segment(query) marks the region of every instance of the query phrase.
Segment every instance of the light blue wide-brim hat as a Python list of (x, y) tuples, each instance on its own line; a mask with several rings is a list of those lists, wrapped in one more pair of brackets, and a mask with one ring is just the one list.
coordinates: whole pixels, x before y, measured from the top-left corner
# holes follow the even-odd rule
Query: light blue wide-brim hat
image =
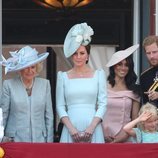
[(139, 48), (139, 44), (135, 44), (137, 45), (134, 45), (124, 50), (117, 51), (117, 52), (113, 54), (111, 58), (106, 65), (106, 67), (110, 67), (120, 62), (125, 59), (133, 53)]
[(13, 52), (9, 52), (11, 56), (11, 57), (6, 60), (2, 55), (2, 58), (4, 60), (0, 62), (4, 67), (5, 65), (5, 75), (8, 72), (12, 72), (21, 70), (36, 64), (40, 62), (41, 62), (47, 58), (49, 54), (48, 52), (42, 53), (38, 55), (38, 51), (34, 48), (31, 48), (30, 46), (26, 46), (22, 48), (18, 51)]
[(82, 45), (84, 46), (88, 45), (91, 41), (91, 37), (94, 33), (93, 29), (89, 26), (88, 27), (87, 23), (80, 23), (82, 24), (77, 24), (72, 27), (68, 32), (64, 41), (64, 53), (66, 58), (68, 58), (75, 53), (78, 48)]

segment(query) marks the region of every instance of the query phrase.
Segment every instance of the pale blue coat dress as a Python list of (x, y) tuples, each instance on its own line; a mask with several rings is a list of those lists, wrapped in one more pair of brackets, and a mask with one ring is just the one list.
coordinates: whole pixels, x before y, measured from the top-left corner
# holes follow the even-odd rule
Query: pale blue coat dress
[[(69, 79), (67, 73), (68, 72), (58, 72), (57, 83), (56, 93), (56, 97), (57, 111), (60, 119), (65, 116), (68, 116), (73, 125), (80, 131), (84, 131), (90, 124), (91, 123), (93, 118), (96, 117), (103, 118), (106, 108), (107, 100), (106, 87), (105, 74), (103, 70), (96, 70), (93, 77), (91, 78), (77, 78)], [(102, 129), (101, 124), (98, 124), (92, 136), (92, 143), (104, 143), (104, 138)], [(64, 125), (62, 132), (60, 142), (69, 142), (69, 143), (73, 142), (71, 135), (69, 133), (68, 129)]]
[(1, 105), (3, 112), (3, 121), (5, 129), (5, 136), (13, 138), (15, 142), (53, 142), (53, 117), (52, 104), (51, 95), (50, 84), (48, 80), (40, 78), (35, 78), (32, 90), (32, 94), (29, 97), (22, 82), (19, 76), (17, 78), (6, 80), (3, 83), (3, 88), (1, 101)]

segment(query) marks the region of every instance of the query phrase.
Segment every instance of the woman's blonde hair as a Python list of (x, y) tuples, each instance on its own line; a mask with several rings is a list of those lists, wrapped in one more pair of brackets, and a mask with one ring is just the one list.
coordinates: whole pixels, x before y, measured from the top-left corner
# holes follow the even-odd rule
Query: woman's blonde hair
[(38, 75), (42, 70), (43, 68), (43, 62), (40, 62), (36, 64), (36, 71)]
[[(157, 107), (152, 104), (148, 102), (141, 107), (139, 112), (138, 115), (140, 115), (144, 112), (149, 112), (153, 115), (151, 116), (158, 117), (158, 111)], [(144, 130), (144, 125), (142, 123), (142, 122), (138, 124), (138, 127), (143, 130)]]

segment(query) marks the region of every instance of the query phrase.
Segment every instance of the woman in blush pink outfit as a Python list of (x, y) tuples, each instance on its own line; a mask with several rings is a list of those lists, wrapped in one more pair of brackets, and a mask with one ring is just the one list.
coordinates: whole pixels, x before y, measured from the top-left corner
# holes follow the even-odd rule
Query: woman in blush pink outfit
[(140, 102), (138, 86), (135, 84), (136, 82), (137, 77), (134, 71), (134, 64), (131, 55), (139, 46), (135, 45), (125, 50), (116, 52), (112, 57), (106, 66), (109, 67), (108, 85), (107, 86), (108, 88), (107, 93), (108, 91), (107, 97), (108, 95), (107, 104), (107, 110), (104, 116), (102, 124), (103, 129), (104, 133), (105, 142), (112, 143), (134, 142), (134, 140), (126, 134), (123, 130), (124, 125), (125, 125), (129, 122), (137, 117), (139, 110), (140, 107), (139, 102)]

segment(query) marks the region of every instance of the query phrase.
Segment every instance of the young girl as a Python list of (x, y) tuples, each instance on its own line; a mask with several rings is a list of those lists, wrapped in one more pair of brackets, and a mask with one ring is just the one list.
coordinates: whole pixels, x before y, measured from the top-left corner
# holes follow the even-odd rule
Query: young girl
[[(158, 130), (157, 132), (158, 126), (158, 112), (156, 107), (150, 103), (147, 103), (141, 107), (138, 118), (137, 118), (129, 123), (125, 125), (123, 129), (130, 135), (136, 138), (138, 144), (139, 143), (158, 143)], [(137, 128), (133, 128), (136, 126), (137, 124)]]

